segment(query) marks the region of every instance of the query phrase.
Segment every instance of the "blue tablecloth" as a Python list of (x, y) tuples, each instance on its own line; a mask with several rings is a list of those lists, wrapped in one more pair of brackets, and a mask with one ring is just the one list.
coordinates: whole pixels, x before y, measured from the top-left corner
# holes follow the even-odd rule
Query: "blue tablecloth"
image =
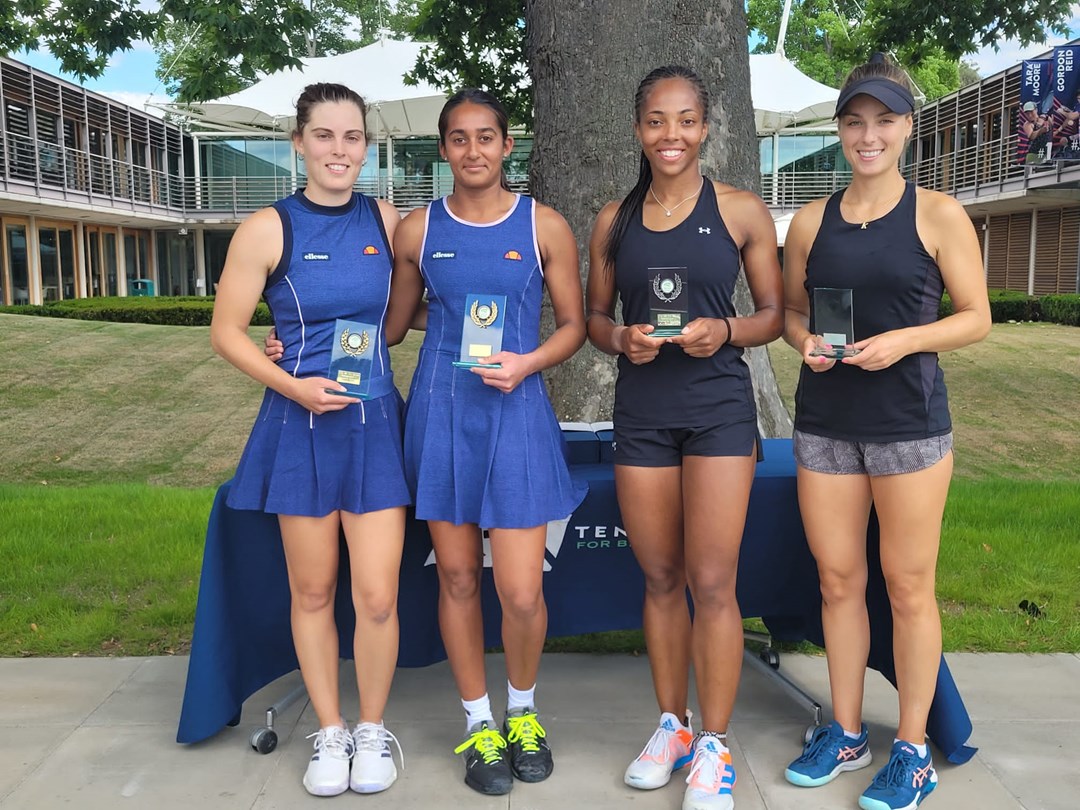
[[(291, 639), (287, 577), (276, 515), (227, 508), (228, 482), (219, 488), (209, 520), (186, 689), (177, 736), (178, 743), (202, 741), (237, 719), (244, 699), (298, 666)], [(549, 524), (544, 583), (551, 636), (640, 627), (643, 579), (620, 523), (607, 435), (567, 434), (572, 474), (589, 482), (589, 496), (567, 521)], [(739, 563), (738, 597), (743, 616), (762, 617), (775, 638), (823, 643), (817, 573), (803, 534), (795, 490), (795, 469), (789, 440), (765, 440), (765, 460), (757, 465)], [(437, 623), (437, 580), (426, 523), (409, 518), (402, 568), (399, 607), (401, 630), (399, 665), (425, 666), (446, 658)], [(965, 744), (971, 732), (971, 722), (943, 658), (929, 726), (930, 737), (953, 763), (966, 762), (975, 751)], [(871, 574), (868, 589), (872, 638), (870, 664), (895, 683), (891, 642), (891, 613), (878, 558), (876, 523), (872, 523), (868, 541)], [(348, 556), (343, 553), (336, 609), (342, 658), (351, 658), (354, 621), (348, 584)], [(482, 580), (486, 645), (499, 646), (501, 616), (489, 566)]]

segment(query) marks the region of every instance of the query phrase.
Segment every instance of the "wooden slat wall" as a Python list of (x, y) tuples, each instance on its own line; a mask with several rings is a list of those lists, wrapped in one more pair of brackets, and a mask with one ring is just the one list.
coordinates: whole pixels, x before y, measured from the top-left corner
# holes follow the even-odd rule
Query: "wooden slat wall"
[(1009, 218), (1009, 233), (1008, 254), (1005, 289), (1027, 292), (1028, 287), (1029, 263), (1031, 244), (1031, 212), (1020, 212), (1012, 214)]
[(1059, 273), (1061, 209), (1040, 209), (1038, 213), (1036, 236), (1034, 275), (1034, 292), (1037, 296), (1057, 292)]
[(1060, 249), (1058, 265), (1057, 293), (1080, 293), (1080, 282), (1078, 282), (1078, 267), (1080, 267), (1080, 207), (1062, 208), (1061, 217), (1060, 240)]
[(1004, 289), (1006, 282), (1009, 238), (1009, 215), (998, 215), (989, 217), (989, 228), (987, 267), (987, 286), (992, 289)]

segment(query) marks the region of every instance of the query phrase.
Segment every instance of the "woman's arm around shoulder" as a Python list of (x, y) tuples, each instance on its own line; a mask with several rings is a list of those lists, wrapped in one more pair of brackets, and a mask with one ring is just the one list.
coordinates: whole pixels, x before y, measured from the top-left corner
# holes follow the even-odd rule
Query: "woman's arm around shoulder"
[(318, 414), (343, 408), (355, 400), (326, 393), (326, 389), (345, 390), (339, 384), (324, 378), (296, 378), (277, 366), (248, 338), (247, 329), (268, 277), (281, 260), (284, 241), (280, 215), (271, 207), (255, 213), (242, 223), (233, 236), (216, 294), (210, 333), (212, 347), (219, 355), (256, 380)]
[(385, 326), (387, 341), (390, 346), (401, 342), (414, 322), (417, 313), (421, 305), (424, 284), (420, 269), (420, 253), (426, 229), (427, 208), (419, 208), (412, 211), (397, 224), (393, 241), (394, 261)]
[(599, 350), (612, 355), (624, 354), (633, 364), (643, 364), (655, 359), (664, 341), (650, 336), (653, 329), (652, 324), (615, 324), (615, 311), (617, 295), (615, 268), (610, 265), (606, 256), (607, 241), (620, 206), (620, 201), (613, 201), (603, 207), (595, 220), (589, 246), (589, 266), (586, 290), (586, 322), (589, 340)]
[(827, 198), (822, 198), (811, 202), (796, 212), (789, 225), (784, 246), (784, 292), (785, 299), (784, 340), (801, 354), (804, 362), (814, 371), (827, 371), (835, 365), (835, 360), (821, 356), (813, 356), (809, 353), (819, 343), (809, 330), (809, 297), (805, 287), (807, 262), (810, 250), (816, 238), (823, 219)]

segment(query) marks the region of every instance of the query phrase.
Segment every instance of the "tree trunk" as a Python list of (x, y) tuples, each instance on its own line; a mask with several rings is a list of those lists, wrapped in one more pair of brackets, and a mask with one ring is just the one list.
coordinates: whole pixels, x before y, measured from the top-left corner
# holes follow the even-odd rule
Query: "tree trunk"
[[(530, 173), (532, 194), (564, 215), (578, 239), (583, 283), (587, 272), (589, 239), (594, 218), (605, 203), (625, 196), (636, 180), (639, 149), (633, 135), (634, 97), (638, 83), (653, 67), (679, 63), (698, 71), (710, 92), (709, 135), (702, 152), (704, 173), (740, 188), (757, 189), (760, 170), (751, 98), (744, 0), (526, 0), (526, 45), (534, 92), (534, 143)], [(611, 419), (616, 371), (614, 360), (588, 346), (546, 376), (558, 418), (593, 422)], [(765, 348), (747, 350), (757, 401), (760, 427), (764, 436), (790, 436), (791, 421), (781, 401)], [(752, 310), (752, 301), (741, 273), (735, 306), (742, 315)], [(554, 327), (549, 305), (545, 307), (543, 330), (546, 335)]]

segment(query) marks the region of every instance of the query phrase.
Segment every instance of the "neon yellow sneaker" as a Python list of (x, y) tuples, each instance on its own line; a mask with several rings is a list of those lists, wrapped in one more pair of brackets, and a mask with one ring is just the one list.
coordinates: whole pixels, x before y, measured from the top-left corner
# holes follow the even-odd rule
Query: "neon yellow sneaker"
[(464, 754), (466, 774), (464, 782), (471, 788), (485, 795), (501, 795), (509, 793), (512, 787), (512, 778), (506, 740), (497, 727), (491, 728), (486, 720), (470, 728), (470, 736), (454, 749), (454, 754)]
[(546, 739), (546, 732), (538, 720), (536, 710), (528, 707), (508, 713), (503, 727), (506, 738), (509, 744), (511, 770), (514, 776), (524, 782), (536, 783), (545, 780), (553, 772), (553, 762), (551, 752)]

